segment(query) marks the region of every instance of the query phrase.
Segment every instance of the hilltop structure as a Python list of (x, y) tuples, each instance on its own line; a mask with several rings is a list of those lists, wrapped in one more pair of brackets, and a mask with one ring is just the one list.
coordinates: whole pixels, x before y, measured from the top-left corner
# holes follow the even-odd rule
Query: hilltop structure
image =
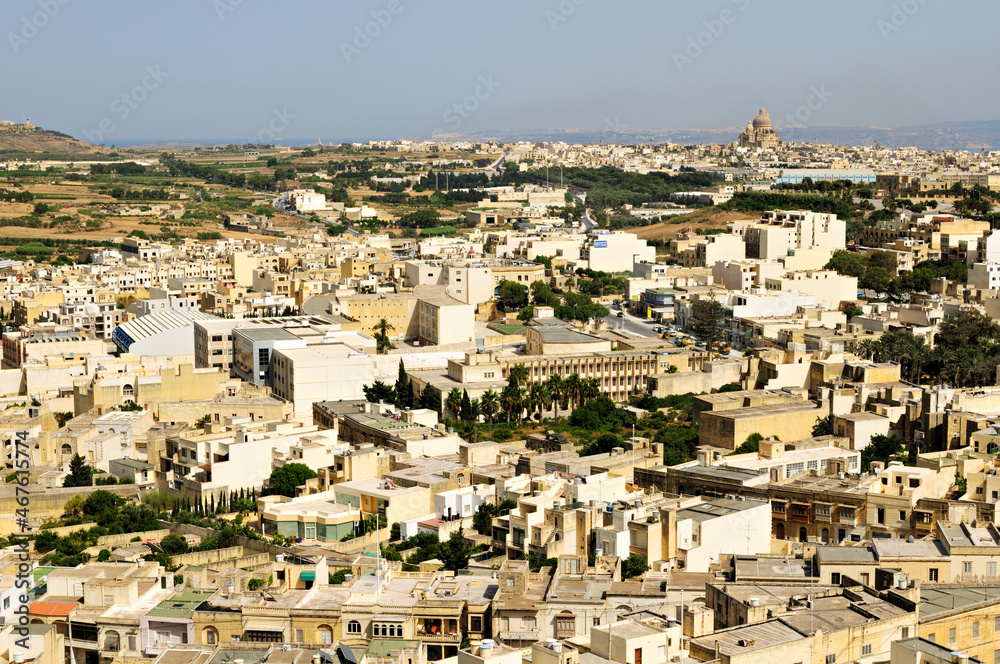
[(780, 146), (780, 137), (778, 132), (773, 128), (770, 116), (762, 105), (757, 116), (752, 121), (748, 121), (747, 126), (738, 139), (738, 146), (749, 148), (771, 149)]

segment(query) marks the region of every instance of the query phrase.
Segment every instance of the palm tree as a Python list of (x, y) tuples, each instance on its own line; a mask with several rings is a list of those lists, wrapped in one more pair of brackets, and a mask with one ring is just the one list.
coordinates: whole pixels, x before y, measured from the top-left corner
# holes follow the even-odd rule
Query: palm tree
[(497, 393), (490, 389), (484, 392), (479, 401), (480, 408), (486, 420), (491, 423), (495, 422), (494, 417), (498, 410), (500, 403), (500, 399)]
[(560, 374), (554, 373), (549, 376), (546, 384), (554, 405), (555, 411), (555, 416), (558, 417), (559, 411), (559, 406), (565, 394), (564, 381)]
[(384, 354), (394, 346), (389, 340), (388, 333), (396, 328), (384, 318), (381, 318), (378, 323), (374, 326), (375, 335), (377, 343), (377, 353)]
[(509, 384), (515, 387), (519, 387), (526, 382), (529, 376), (529, 369), (523, 364), (520, 363), (513, 366), (509, 369)]
[(564, 392), (567, 398), (573, 407), (577, 406), (580, 395), (581, 385), (581, 380), (578, 373), (573, 373), (564, 380)]
[(453, 387), (446, 398), (445, 402), (446, 408), (453, 413), (456, 418), (458, 416), (462, 400), (462, 392), (458, 387)]
[(520, 390), (512, 385), (507, 385), (502, 391), (499, 398), (500, 407), (506, 413), (506, 420), (509, 424), (511, 420), (511, 415), (516, 413), (517, 418), (519, 418), (521, 409)]
[(531, 387), (529, 397), (530, 411), (537, 411), (539, 420), (542, 420), (542, 412), (548, 408), (552, 402), (552, 397), (547, 387), (543, 384), (536, 384)]
[(595, 398), (600, 395), (601, 389), (600, 379), (594, 377), (581, 380), (581, 401), (584, 401)]
[(478, 422), (479, 418), (482, 414), (482, 408), (481, 404), (479, 400), (471, 400), (471, 420), (474, 424)]

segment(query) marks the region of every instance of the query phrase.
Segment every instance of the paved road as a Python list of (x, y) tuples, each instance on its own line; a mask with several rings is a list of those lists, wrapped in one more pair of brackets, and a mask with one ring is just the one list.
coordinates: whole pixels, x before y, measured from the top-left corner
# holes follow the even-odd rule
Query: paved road
[(656, 337), (658, 333), (653, 332), (654, 323), (646, 322), (646, 319), (626, 313), (622, 318), (617, 317), (617, 311), (613, 310), (611, 314), (605, 318), (610, 329), (617, 330), (621, 330), (627, 333), (632, 333), (638, 336), (645, 337)]

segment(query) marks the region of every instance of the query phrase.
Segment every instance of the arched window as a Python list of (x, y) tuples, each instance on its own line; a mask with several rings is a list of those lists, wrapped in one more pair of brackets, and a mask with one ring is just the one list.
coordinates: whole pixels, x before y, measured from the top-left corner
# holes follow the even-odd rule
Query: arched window
[(120, 648), (120, 636), (118, 632), (113, 630), (108, 630), (105, 634), (104, 650), (117, 652)]
[(210, 645), (214, 645), (218, 643), (218, 633), (215, 628), (208, 626), (203, 631), (203, 639), (205, 644)]
[(350, 634), (361, 634), (361, 627), (360, 622), (355, 620), (351, 620), (348, 624), (347, 631)]
[(134, 395), (134, 389), (132, 385), (126, 383), (123, 387), (122, 392), (123, 396), (130, 397)]
[(319, 643), (324, 644), (332, 644), (332, 628), (328, 625), (320, 625), (317, 629)]
[(996, 443), (992, 442), (987, 445), (986, 452), (989, 454), (997, 454), (998, 451), (1000, 451), (1000, 446)]
[(73, 452), (72, 446), (68, 443), (64, 443), (61, 447), (61, 454), (65, 456), (72, 456)]

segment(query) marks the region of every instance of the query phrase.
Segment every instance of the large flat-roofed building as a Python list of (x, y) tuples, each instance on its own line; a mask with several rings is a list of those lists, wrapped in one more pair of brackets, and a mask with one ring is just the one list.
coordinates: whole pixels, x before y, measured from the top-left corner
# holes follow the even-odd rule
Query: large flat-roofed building
[(218, 320), (216, 316), (198, 311), (163, 310), (134, 319), (117, 327), (113, 332), (112, 339), (121, 352), (137, 355), (161, 355), (194, 356), (194, 324), (200, 321)]
[(812, 402), (801, 402), (786, 404), (774, 404), (735, 409), (718, 412), (702, 412), (699, 417), (699, 440), (700, 444), (731, 450), (737, 448), (753, 433), (758, 433), (765, 437), (777, 436), (781, 440), (795, 441), (811, 437), (813, 428), (818, 420), (826, 413)]
[(876, 183), (876, 172), (868, 169), (783, 169), (781, 174), (776, 180), (776, 184), (800, 184), (807, 178), (813, 182), (824, 181), (837, 181), (844, 180), (854, 184), (867, 183)]
[(374, 357), (358, 349), (342, 343), (332, 343), (276, 350), (272, 362), (272, 388), (274, 395), (294, 404), (295, 417), (304, 417), (312, 413), (313, 402), (324, 401), (364, 399), (363, 387), (374, 381)]
[(415, 314), (418, 320), (417, 337), (420, 345), (442, 345), (468, 343), (473, 344), (475, 335), (475, 306), (456, 299), (447, 294), (442, 287), (418, 287), (413, 291), (417, 301)]
[(274, 354), (281, 350), (302, 349), (313, 346), (339, 343), (349, 345), (360, 353), (375, 350), (375, 338), (363, 333), (341, 331), (340, 326), (322, 317), (296, 317), (275, 325), (249, 325), (245, 327), (238, 327), (233, 330), (233, 370), (237, 377), (258, 386), (274, 386)]

